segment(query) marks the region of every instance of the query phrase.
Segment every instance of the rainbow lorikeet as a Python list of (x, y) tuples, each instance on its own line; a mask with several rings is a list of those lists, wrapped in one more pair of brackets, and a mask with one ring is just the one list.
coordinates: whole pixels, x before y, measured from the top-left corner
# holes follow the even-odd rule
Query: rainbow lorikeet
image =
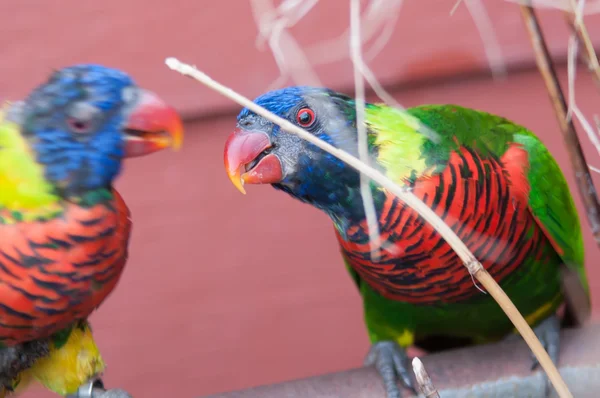
[[(557, 310), (562, 302), (573, 303), (561, 283), (561, 272), (575, 278), (574, 298), (580, 298), (582, 308), (566, 305), (576, 322), (589, 314), (589, 290), (584, 267), (584, 250), (580, 221), (566, 181), (557, 163), (544, 145), (531, 131), (502, 117), (453, 105), (423, 105), (403, 111), (383, 105), (367, 103), (365, 117), (371, 165), (421, 199), (454, 230), (511, 298), (535, 331), (554, 361), (558, 359), (560, 325)], [(388, 191), (372, 183), (371, 188), (381, 240), (373, 254), (367, 230), (358, 172), (338, 159), (245, 108), (239, 113), (237, 128), (225, 144), (225, 167), (232, 182), (244, 193), (243, 184), (268, 184), (325, 212), (333, 222), (344, 260), (363, 298), (365, 319), (372, 346), (364, 363), (375, 365), (384, 380), (388, 396), (401, 396), (396, 380), (413, 389), (407, 366), (406, 347), (444, 336), (478, 342), (501, 339), (515, 329), (491, 296), (484, 294), (446, 241), (413, 210)], [(261, 95), (254, 102), (333, 145), (358, 157), (355, 100), (326, 88), (290, 87)]]
[[(61, 395), (73, 393), (84, 378), (103, 368), (101, 356), (92, 354), (96, 348), (85, 320), (106, 298), (118, 283), (127, 259), (131, 224), (130, 213), (123, 199), (113, 187), (113, 182), (121, 170), (124, 158), (148, 154), (170, 146), (178, 147), (182, 139), (182, 124), (178, 114), (155, 94), (141, 88), (124, 72), (98, 65), (84, 64), (65, 68), (54, 72), (45, 83), (34, 89), (24, 101), (7, 104), (0, 111), (0, 290), (0, 386), (10, 392), (20, 380), (34, 378)], [(82, 349), (91, 355), (89, 362), (78, 366)]]

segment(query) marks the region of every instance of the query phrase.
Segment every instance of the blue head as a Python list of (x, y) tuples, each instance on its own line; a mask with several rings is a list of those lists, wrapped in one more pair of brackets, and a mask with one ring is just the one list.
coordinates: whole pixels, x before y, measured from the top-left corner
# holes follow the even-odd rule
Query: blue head
[(22, 133), (29, 144), (38, 162), (44, 169), (45, 177), (55, 188), (58, 194), (67, 197), (80, 195), (88, 191), (103, 188), (109, 188), (121, 169), (122, 158), (130, 156), (138, 156), (158, 150), (181, 140), (181, 121), (175, 112), (152, 93), (137, 87), (133, 80), (124, 72), (98, 65), (85, 64), (65, 68), (53, 73), (46, 82), (38, 87), (22, 102), (13, 105), (10, 113), (13, 120), (21, 125)]
[[(242, 183), (259, 184), (269, 183), (297, 198), (329, 212), (338, 214), (342, 211), (348, 211), (352, 208), (362, 208), (359, 192), (360, 179), (358, 173), (340, 160), (294, 134), (281, 130), (279, 126), (245, 109), (239, 114), (237, 129), (228, 139), (225, 149), (225, 165), (230, 178), (239, 189), (244, 192)], [(354, 101), (349, 97), (325, 88), (305, 87), (290, 87), (266, 93), (255, 100), (257, 104), (301, 127), (334, 146), (357, 156), (357, 137), (355, 107)]]

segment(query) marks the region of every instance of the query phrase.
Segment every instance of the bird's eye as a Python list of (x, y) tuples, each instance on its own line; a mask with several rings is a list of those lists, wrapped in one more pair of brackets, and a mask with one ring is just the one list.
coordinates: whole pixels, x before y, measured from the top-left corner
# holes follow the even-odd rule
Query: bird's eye
[(298, 112), (296, 116), (296, 120), (300, 126), (304, 127), (308, 127), (310, 126), (314, 123), (315, 119), (315, 115), (314, 111), (309, 108), (303, 108), (298, 111)]
[(101, 116), (101, 111), (93, 105), (85, 102), (77, 102), (70, 107), (67, 111), (67, 115), (66, 122), (69, 129), (75, 133), (87, 133), (91, 132)]
[(67, 123), (69, 127), (73, 132), (80, 133), (87, 133), (91, 130), (92, 124), (91, 122), (78, 119), (71, 117), (67, 119)]

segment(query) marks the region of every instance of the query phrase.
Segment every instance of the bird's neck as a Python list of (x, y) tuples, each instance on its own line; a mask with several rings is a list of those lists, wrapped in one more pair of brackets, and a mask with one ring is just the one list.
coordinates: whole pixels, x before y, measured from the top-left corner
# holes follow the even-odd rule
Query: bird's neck
[(45, 213), (55, 210), (59, 199), (54, 193), (53, 186), (45, 179), (43, 167), (37, 163), (29, 148), (28, 144), (19, 132), (19, 126), (9, 121), (4, 120), (0, 125), (0, 208), (13, 212), (28, 212)]
[[(302, 178), (296, 183), (291, 182), (287, 184), (275, 184), (274, 187), (287, 193), (298, 200), (311, 205), (326, 213), (334, 222), (339, 229), (343, 229), (352, 225), (360, 224), (365, 218), (364, 202), (361, 194), (360, 181), (360, 174), (348, 166), (342, 165), (337, 169), (334, 164), (329, 167), (318, 167), (325, 172), (326, 176), (307, 178)], [(384, 192), (371, 182), (370, 189), (375, 208), (379, 209), (385, 198)], [(314, 167), (311, 173), (319, 172)]]

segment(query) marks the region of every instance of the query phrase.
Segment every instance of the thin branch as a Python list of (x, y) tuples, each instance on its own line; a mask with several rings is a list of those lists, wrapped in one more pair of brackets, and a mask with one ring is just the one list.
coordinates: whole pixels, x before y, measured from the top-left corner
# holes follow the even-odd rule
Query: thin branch
[(519, 6), (532, 43), (538, 68), (543, 78), (558, 120), (563, 137), (565, 141), (571, 162), (575, 172), (575, 176), (580, 195), (585, 205), (589, 224), (596, 242), (600, 245), (600, 205), (594, 184), (574, 126), (572, 121), (567, 119), (567, 105), (555, 70), (538, 21), (533, 8), (529, 6)]
[(494, 78), (504, 78), (507, 74), (507, 68), (497, 36), (493, 28), (493, 24), (483, 3), (479, 0), (459, 0), (451, 10), (450, 15), (452, 15), (461, 3), (464, 3), (477, 29), (483, 44), (485, 54), (491, 71)]
[[(576, 7), (573, 11), (573, 15), (566, 13), (568, 23), (571, 27), (572, 31), (569, 41), (568, 48), (568, 89), (569, 105), (567, 115), (567, 120), (570, 121), (573, 115), (579, 120), (590, 141), (595, 147), (600, 155), (600, 135), (598, 125), (594, 128), (577, 105), (575, 99), (575, 84), (577, 72), (577, 56), (579, 52), (579, 42), (585, 42), (585, 38), (589, 39), (585, 25), (583, 21), (583, 12), (585, 8), (585, 0), (578, 0)], [(586, 45), (586, 52), (582, 52), (582, 57), (587, 64), (590, 71), (598, 87), (600, 87), (600, 68), (593, 45), (590, 50)]]
[(579, 120), (589, 139), (595, 147), (598, 153), (600, 154), (600, 139), (598, 136), (598, 131), (594, 129), (578, 106), (577, 107), (575, 92), (576, 85), (575, 85), (577, 73), (577, 60), (579, 41), (576, 33), (572, 33), (569, 39), (568, 50), (567, 69), (568, 73), (568, 108), (566, 116), (567, 123), (571, 121), (574, 115), (577, 120)]
[(191, 65), (185, 64), (172, 57), (165, 60), (166, 65), (171, 69), (196, 80), (213, 90), (279, 126), (284, 130), (296, 135), (343, 161), (393, 194), (413, 209), (427, 222), (431, 225), (452, 248), (463, 262), (470, 274), (474, 276), (486, 289), (496, 301), (512, 322), (532, 351), (557, 391), (561, 397), (572, 397), (563, 379), (549, 356), (531, 328), (507, 295), (449, 226), (432, 210), (428, 206), (412, 193), (394, 182), (379, 171), (363, 163), (359, 159), (344, 151), (335, 147), (303, 129), (276, 115), (229, 88), (217, 82)]
[[(375, 37), (376, 33), (383, 30), (376, 39), (372, 47), (366, 51), (368, 59), (372, 59), (383, 49), (390, 39), (399, 17), (401, 8), (403, 4), (403, 0), (371, 0), (365, 11), (360, 17), (362, 29), (361, 44), (364, 44)], [(339, 36), (331, 39), (321, 41), (313, 46), (307, 49), (306, 53), (313, 65), (320, 65), (335, 62), (344, 59), (348, 57), (348, 51), (347, 44), (349, 40), (350, 32), (349, 28)]]
[[(388, 105), (396, 108), (406, 113), (406, 108), (394, 99), (383, 87), (378, 81), (375, 75), (367, 65), (363, 62), (359, 65), (363, 76), (378, 97)], [(420, 132), (427, 136), (431, 140), (437, 144), (442, 140), (438, 133), (419, 121), (418, 121)], [(354, 62), (355, 66), (356, 62)]]
[[(508, 0), (504, 0), (515, 4), (531, 6), (535, 8), (544, 9), (558, 9), (564, 11), (569, 12), (573, 9), (570, 3), (571, 0)], [(596, 14), (600, 12), (600, 1), (597, 0), (587, 6), (583, 13), (585, 15), (591, 15)]]
[(270, 85), (271, 89), (283, 85), (290, 77), (296, 85), (321, 85), (320, 80), (311, 65), (302, 48), (287, 30), (297, 23), (317, 4), (318, 0), (284, 0), (278, 8), (273, 7), (272, 0), (251, 0), (251, 8), (255, 22), (259, 30), (256, 42), (257, 48), (262, 49), (266, 40), (280, 72), (280, 76)]
[(575, 101), (575, 85), (577, 69), (577, 63), (578, 45), (579, 43), (576, 35), (572, 34), (569, 39), (568, 48), (567, 66), (568, 78), (568, 108), (566, 116), (566, 120), (570, 121), (572, 117), (573, 109), (576, 106)]
[[(569, 43), (568, 71), (569, 81), (569, 110), (566, 116), (571, 117), (573, 113), (580, 122), (590, 141), (595, 147), (597, 152), (600, 154), (600, 129), (596, 119), (596, 128), (594, 128), (577, 106), (575, 102), (575, 88), (576, 66), (577, 54), (580, 53), (583, 60), (592, 76), (597, 87), (600, 88), (600, 65), (592, 42), (587, 32), (586, 26), (583, 20), (583, 16), (586, 8), (586, 0), (569, 0), (571, 9), (570, 12), (565, 12), (565, 16), (567, 23), (570, 27), (572, 32)], [(582, 43), (585, 51), (579, 52), (579, 43)]]
[(585, 0), (569, 0), (570, 8), (569, 12), (565, 12), (565, 17), (569, 26), (582, 44), (585, 51), (582, 55), (587, 65), (589, 71), (591, 72), (596, 84), (600, 87), (600, 64), (597, 57), (593, 43), (587, 31), (586, 25), (583, 21), (583, 16), (587, 7), (585, 7)]
[(417, 357), (414, 357), (412, 363), (413, 370), (418, 385), (421, 392), (426, 398), (440, 398), (440, 394), (435, 387), (421, 360)]
[[(358, 133), (358, 152), (360, 160), (369, 166), (370, 163), (368, 145), (368, 140), (365, 121), (365, 90), (361, 67), (363, 63), (362, 58), (361, 42), (360, 19), (360, 0), (350, 0), (350, 27), (351, 31), (350, 40), (350, 51), (353, 64), (355, 91), (356, 122)], [(360, 189), (367, 222), (367, 228), (370, 241), (371, 253), (371, 257), (374, 261), (378, 261), (378, 256), (377, 247), (380, 246), (380, 236), (377, 216), (370, 185), (370, 179), (361, 173), (360, 176)]]
[(382, 31), (372, 44), (370, 48), (365, 52), (364, 58), (368, 60), (374, 59), (385, 47), (388, 43), (392, 36), (397, 24), (400, 14), (400, 8), (403, 4), (402, 0), (398, 4), (397, 12), (391, 13), (387, 20), (384, 24)]

